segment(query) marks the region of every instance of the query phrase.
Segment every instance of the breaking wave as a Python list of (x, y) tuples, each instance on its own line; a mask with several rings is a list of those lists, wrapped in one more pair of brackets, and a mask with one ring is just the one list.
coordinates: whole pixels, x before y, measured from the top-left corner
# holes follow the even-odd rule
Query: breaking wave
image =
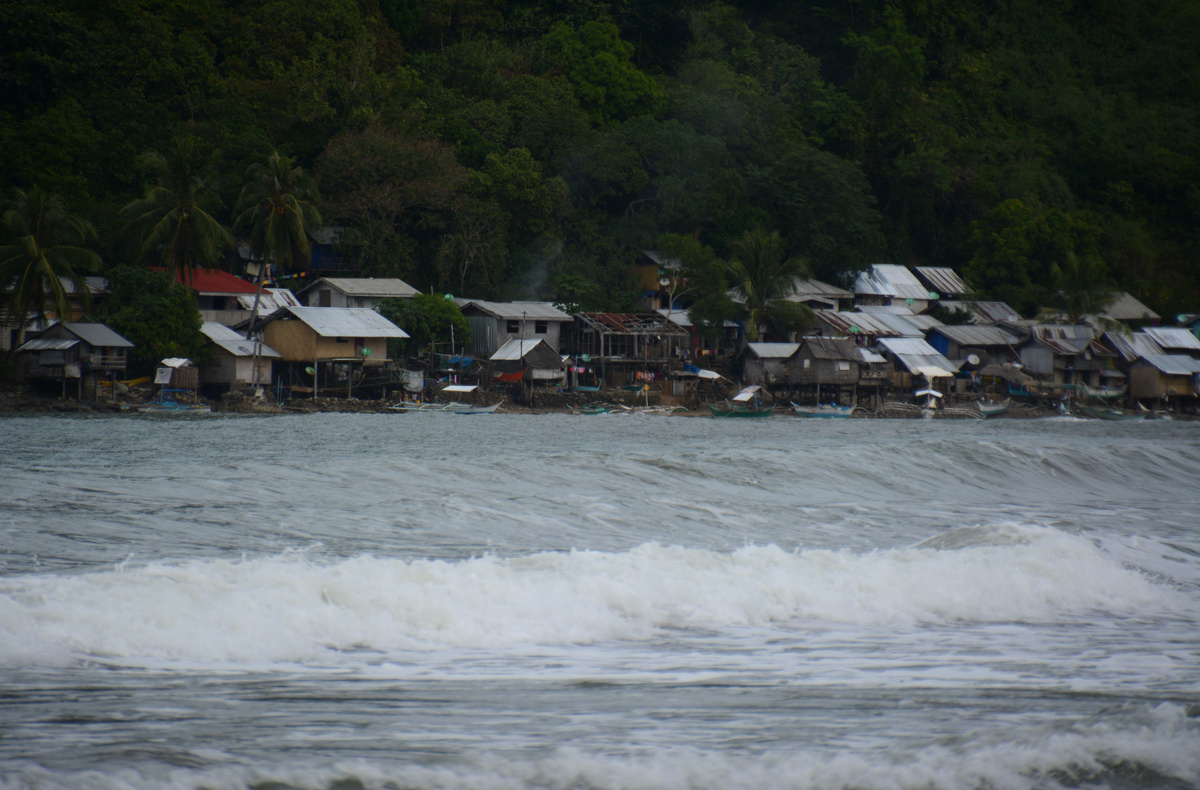
[(933, 623), (1057, 622), (1092, 613), (1186, 612), (1192, 601), (1177, 586), (1130, 566), (1089, 539), (1046, 527), (1009, 524), (954, 530), (911, 547), (863, 552), (818, 549), (786, 551), (773, 545), (747, 546), (729, 553), (648, 543), (626, 552), (547, 552), (509, 558), (482, 556), (459, 561), (393, 559), (365, 555), (339, 561), (299, 552), (241, 561), (205, 560), (117, 568), (99, 573), (22, 575), (0, 580), (0, 666), (66, 665), (87, 658), (215, 663), (324, 662), (337, 650), (426, 651), (444, 647), (501, 648), (525, 645), (561, 645), (651, 639), (663, 629), (718, 629), (790, 623), (835, 623), (874, 626)]

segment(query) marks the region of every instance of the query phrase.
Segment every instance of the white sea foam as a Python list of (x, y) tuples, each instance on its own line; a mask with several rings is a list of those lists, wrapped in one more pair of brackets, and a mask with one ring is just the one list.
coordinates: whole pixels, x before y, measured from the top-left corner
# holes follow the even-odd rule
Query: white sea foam
[(58, 665), (84, 658), (246, 663), (318, 661), (332, 649), (392, 651), (591, 643), (652, 638), (660, 629), (718, 629), (795, 621), (873, 626), (947, 623), (1057, 622), (1093, 612), (1121, 615), (1183, 611), (1191, 604), (1177, 591), (1117, 561), (1088, 539), (1043, 527), (1005, 525), (964, 529), (909, 548), (868, 552), (817, 550), (786, 552), (774, 546), (749, 546), (729, 553), (647, 543), (628, 552), (573, 551), (506, 558), (487, 556), (457, 562), (360, 557), (327, 563), (300, 553), (239, 561), (212, 560), (130, 567), (78, 575), (27, 575), (0, 580), (0, 666)]

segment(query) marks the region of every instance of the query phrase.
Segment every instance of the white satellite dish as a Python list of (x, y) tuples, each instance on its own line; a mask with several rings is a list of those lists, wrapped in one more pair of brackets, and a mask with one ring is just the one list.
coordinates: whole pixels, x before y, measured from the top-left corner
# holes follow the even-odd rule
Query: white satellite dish
[(970, 365), (975, 366), (980, 363), (980, 359), (976, 354), (971, 354), (967, 356), (967, 361)]

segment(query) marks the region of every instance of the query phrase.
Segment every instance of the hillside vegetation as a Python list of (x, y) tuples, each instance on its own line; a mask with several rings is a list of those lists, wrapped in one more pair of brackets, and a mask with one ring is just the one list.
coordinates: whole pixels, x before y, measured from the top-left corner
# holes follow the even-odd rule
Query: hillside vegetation
[(778, 231), (789, 255), (804, 259), (817, 278), (843, 283), (872, 261), (955, 267), (979, 291), (1029, 312), (1053, 289), (1053, 267), (1078, 258), (1167, 317), (1200, 304), (1199, 4), (1191, 0), (1089, 0), (710, 2), (563, 0), (8, 0), (0, 15), (0, 188), (52, 191), (95, 226), (106, 267), (136, 261), (140, 243), (119, 211), (143, 196), (148, 176), (138, 158), (190, 136), (213, 155), (223, 206), (208, 210), (228, 226), (248, 169), (278, 150), (317, 177), (323, 222), (354, 228), (368, 275), (402, 277), (416, 287), (484, 298), (549, 298), (591, 309), (629, 309), (635, 294), (630, 266), (666, 234), (693, 239), (721, 257), (750, 230)]

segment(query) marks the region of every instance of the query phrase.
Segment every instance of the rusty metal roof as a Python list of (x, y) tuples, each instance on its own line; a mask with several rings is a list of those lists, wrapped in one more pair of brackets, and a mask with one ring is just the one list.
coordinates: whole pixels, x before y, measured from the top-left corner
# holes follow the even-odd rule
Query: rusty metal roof
[(1058, 354), (1073, 355), (1081, 353), (1088, 348), (1094, 337), (1091, 327), (1080, 325), (1042, 325), (1032, 326), (1031, 339), (1046, 346)]
[(1149, 335), (1143, 332), (1128, 334), (1117, 332), (1107, 332), (1104, 336), (1106, 340), (1126, 362), (1131, 362), (1149, 355), (1160, 355), (1165, 352), (1160, 345)]
[(836, 338), (813, 336), (805, 338), (803, 346), (814, 359), (863, 361), (858, 353), (859, 349), (851, 338)]
[(663, 315), (654, 312), (633, 314), (627, 313), (579, 313), (575, 316), (588, 328), (605, 333), (658, 335), (665, 334), (671, 336), (685, 336), (687, 332), (672, 322), (668, 322)]

